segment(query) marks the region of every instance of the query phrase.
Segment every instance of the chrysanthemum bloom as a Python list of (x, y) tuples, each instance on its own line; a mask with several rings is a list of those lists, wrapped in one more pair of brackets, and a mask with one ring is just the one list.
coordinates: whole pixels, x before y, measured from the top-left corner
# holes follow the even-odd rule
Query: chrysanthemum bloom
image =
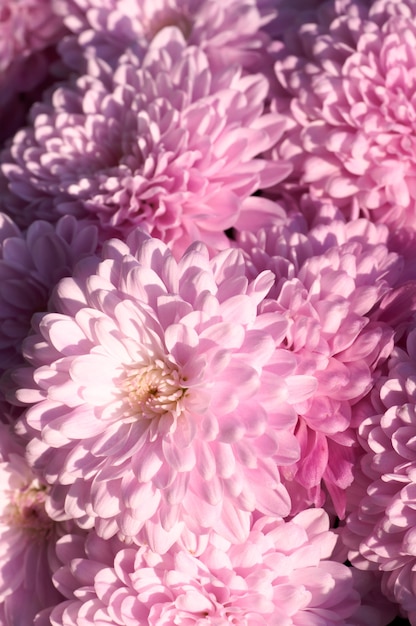
[(416, 492), (415, 488), (416, 466), (416, 394), (415, 390), (416, 370), (416, 331), (413, 327), (408, 336), (406, 350), (396, 349), (391, 357), (389, 374), (374, 402), (376, 408), (373, 416), (364, 421), (360, 428), (362, 445), (367, 451), (362, 463), (362, 474), (367, 477), (367, 489), (356, 511), (349, 516), (347, 529), (344, 534), (344, 541), (351, 547), (350, 558), (357, 567), (365, 569), (377, 569), (383, 572), (383, 588), (388, 597), (397, 602), (408, 613), (411, 624), (416, 624), (416, 602), (415, 589), (416, 549), (415, 545), (416, 523)]
[(40, 610), (55, 605), (63, 599), (52, 583), (52, 574), (56, 568), (55, 544), (59, 536), (67, 532), (69, 528), (62, 528), (49, 517), (45, 511), (45, 498), (47, 487), (34, 477), (23, 456), (18, 444), (13, 441), (5, 426), (0, 425), (2, 455), (0, 465), (0, 617), (3, 626), (13, 626), (20, 624), (32, 624), (35, 616)]
[(393, 348), (393, 329), (387, 323), (374, 319), (380, 301), (399, 280), (404, 261), (396, 254), (389, 252), (386, 243), (388, 236), (387, 228), (364, 219), (346, 223), (339, 214), (331, 223), (319, 225), (310, 230), (301, 215), (294, 215), (279, 225), (253, 233), (240, 233), (236, 243), (243, 248), (251, 265), (250, 276), (269, 268), (275, 275), (275, 284), (260, 306), (260, 311), (284, 315), (289, 324), (285, 345), (298, 359), (300, 372), (317, 377), (318, 388), (298, 409), (299, 417), (296, 430), (302, 456), (293, 466), (283, 471), (294, 500), (294, 510), (301, 510), (309, 504), (322, 505), (324, 499), (323, 484), (332, 498), (337, 513), (341, 518), (345, 513), (345, 490), (353, 482), (352, 470), (355, 460), (356, 435), (351, 423), (353, 407), (373, 386), (379, 364), (387, 358)]
[(336, 540), (335, 534), (328, 530), (328, 518), (322, 510), (308, 510), (289, 522), (261, 519), (254, 525), (246, 542), (241, 545), (231, 545), (223, 540), (211, 543), (199, 558), (184, 550), (176, 550), (159, 557), (146, 548), (122, 548), (90, 534), (85, 545), (69, 536), (63, 537), (57, 551), (65, 565), (56, 575), (55, 583), (69, 599), (51, 611), (52, 626), (91, 624), (154, 626), (173, 624), (180, 626), (223, 624), (250, 626), (271, 623), (281, 626), (300, 626), (315, 624), (343, 625), (349, 623), (359, 603), (359, 596), (353, 589), (351, 571), (345, 565), (329, 560)]
[(50, 103), (36, 105), (32, 110), (33, 125), (17, 134), (10, 149), (2, 155), (2, 169), (9, 182), (11, 194), (2, 199), (7, 211), (14, 213), (19, 224), (32, 220), (34, 216), (50, 220), (67, 213), (80, 217), (89, 216), (98, 222), (103, 240), (115, 235), (125, 239), (129, 231), (139, 225), (146, 225), (151, 233), (174, 246), (179, 254), (191, 242), (199, 239), (216, 249), (229, 246), (224, 230), (235, 225), (246, 210), (256, 214), (270, 209), (264, 198), (249, 197), (260, 188), (267, 187), (287, 175), (290, 165), (270, 161), (258, 156), (273, 145), (282, 132), (284, 123), (278, 115), (264, 113), (264, 103), (268, 88), (268, 81), (259, 74), (242, 77), (240, 69), (230, 68), (211, 73), (206, 56), (197, 47), (188, 47), (177, 29), (166, 29), (155, 38), (140, 68), (133, 58), (122, 60), (115, 71), (103, 62), (90, 62), (90, 72), (73, 85), (56, 89)]
[(95, 252), (97, 244), (97, 232), (94, 226), (78, 222), (71, 215), (60, 218), (55, 226), (41, 220), (35, 221), (24, 234), (9, 217), (0, 213), (0, 373), (22, 361), (21, 350), (21, 343), (30, 330), (32, 314), (46, 309), (51, 290), (61, 278), (71, 274), (74, 266), (80, 259)]
[(19, 122), (23, 122), (23, 116), (26, 108), (22, 99), (30, 98), (32, 91), (45, 81), (53, 55), (53, 48), (65, 31), (62, 20), (53, 10), (51, 0), (0, 0), (0, 141), (4, 140), (17, 126)]
[(416, 162), (414, 149), (416, 124), (415, 86), (416, 6), (413, 0), (378, 0), (371, 3), (360, 0), (331, 0), (316, 10), (315, 19), (286, 31), (285, 46), (280, 50), (275, 70), (284, 94), (276, 99), (278, 109), (285, 110), (293, 125), (278, 149), (279, 157), (293, 160), (297, 179), (317, 197), (332, 200), (349, 216), (355, 217), (360, 213), (375, 221), (383, 222), (394, 228), (416, 228)]
[(258, 68), (264, 60), (269, 39), (261, 29), (275, 15), (271, 0), (229, 0), (223, 2), (215, 0), (55, 0), (55, 8), (61, 15), (67, 27), (76, 37), (68, 37), (61, 47), (62, 56), (70, 65), (78, 70), (84, 67), (87, 54), (97, 54), (112, 65), (128, 49), (133, 49), (141, 57), (157, 33), (167, 26), (174, 26), (181, 31), (188, 44), (199, 48), (206, 53), (213, 68), (226, 67), (237, 64), (251, 70)]
[(268, 271), (248, 282), (242, 254), (233, 249), (221, 252), (210, 262), (205, 246), (195, 243), (177, 263), (166, 245), (137, 231), (127, 241), (112, 240), (104, 246), (103, 258), (78, 265), (74, 277), (60, 281), (54, 300), (55, 313), (45, 314), (24, 347), (31, 367), (16, 372), (18, 401), (34, 405), (26, 411), (26, 423), (31, 441), (28, 450), (30, 461), (52, 487), (47, 511), (56, 519), (75, 518), (82, 527), (96, 526), (98, 533), (106, 538), (116, 534), (147, 543), (156, 551), (164, 552), (179, 537), (195, 550), (194, 542), (212, 529), (236, 542), (247, 537), (251, 511), (258, 508), (263, 514), (285, 516), (290, 512), (290, 501), (276, 468), (298, 460), (298, 444), (292, 432), (296, 422), (295, 405), (314, 393), (316, 382), (313, 376), (297, 374), (297, 357), (280, 348), (288, 323), (279, 313), (257, 315), (257, 304), (263, 300), (274, 279)]

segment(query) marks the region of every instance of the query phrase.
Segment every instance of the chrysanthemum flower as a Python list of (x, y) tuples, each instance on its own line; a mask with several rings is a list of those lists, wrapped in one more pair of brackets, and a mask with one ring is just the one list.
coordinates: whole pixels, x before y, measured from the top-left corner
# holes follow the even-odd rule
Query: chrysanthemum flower
[(28, 451), (30, 461), (52, 487), (48, 510), (55, 519), (75, 518), (82, 527), (95, 526), (102, 537), (118, 535), (147, 543), (156, 551), (164, 552), (177, 539), (192, 543), (211, 529), (235, 541), (242, 541), (247, 536), (251, 510), (259, 509), (263, 514), (287, 516), (291, 504), (276, 467), (293, 463), (298, 457), (298, 444), (292, 432), (296, 422), (295, 404), (302, 402), (315, 391), (315, 377), (297, 373), (297, 357), (280, 347), (287, 331), (287, 320), (278, 313), (257, 315), (257, 304), (263, 300), (274, 279), (268, 271), (248, 282), (242, 254), (235, 250), (224, 251), (210, 261), (204, 245), (193, 245), (177, 263), (164, 243), (136, 231), (126, 244), (114, 239), (105, 245), (102, 260), (92, 260), (78, 266), (74, 277), (60, 281), (54, 300), (55, 313), (43, 315), (33, 335), (26, 340), (25, 354), (32, 366), (16, 373), (19, 401), (34, 405), (25, 412), (30, 441)]
[(302, 23), (316, 20), (316, 13), (321, 5), (329, 0), (291, 0), (289, 3), (288, 0), (274, 0), (274, 5), (275, 13), (272, 19), (263, 27), (265, 32), (272, 38), (272, 42), (269, 48), (270, 51), (279, 50), (287, 30), (292, 30), (295, 23), (300, 26)]
[(377, 0), (371, 3), (363, 0), (331, 0), (322, 5), (308, 23), (298, 24), (286, 31), (285, 43), (278, 55), (276, 73), (285, 95), (276, 99), (278, 109), (285, 110), (293, 125), (279, 148), (280, 158), (291, 158), (295, 165), (296, 176), (316, 197), (330, 199), (343, 209), (348, 216), (356, 217), (360, 213), (375, 221), (383, 222), (394, 228), (416, 228), (416, 163), (414, 151), (416, 123), (415, 87), (416, 9), (413, 0)]
[(255, 523), (245, 544), (233, 546), (223, 540), (209, 544), (199, 559), (187, 551), (176, 550), (159, 557), (145, 547), (124, 549), (90, 534), (83, 549), (82, 543), (66, 535), (61, 541), (57, 551), (65, 565), (56, 575), (55, 584), (70, 599), (52, 610), (51, 621), (53, 626), (99, 623), (114, 625), (160, 626), (174, 623), (179, 626), (226, 624), (242, 626), (272, 623), (281, 626), (300, 626), (315, 624), (343, 625), (349, 623), (359, 603), (358, 595), (353, 589), (351, 571), (345, 565), (329, 560), (336, 540), (335, 534), (328, 530), (328, 518), (322, 510), (308, 510), (288, 522), (262, 519)]
[(61, 278), (71, 274), (74, 266), (80, 259), (95, 252), (97, 244), (97, 233), (95, 227), (75, 220), (72, 216), (64, 216), (54, 225), (41, 220), (35, 221), (24, 234), (9, 217), (0, 213), (0, 371), (2, 372), (22, 361), (21, 350), (21, 343), (30, 330), (32, 314), (46, 309), (51, 290)]
[(6, 426), (0, 425), (2, 455), (0, 465), (0, 617), (3, 626), (13, 626), (20, 624), (32, 624), (35, 616), (39, 611), (55, 605), (63, 599), (52, 583), (52, 574), (56, 567), (55, 545), (58, 537), (70, 530), (54, 522), (45, 511), (45, 499), (47, 486), (43, 485), (34, 476), (23, 457), (21, 445), (13, 440)]
[(128, 49), (134, 49), (139, 56), (144, 53), (155, 36), (165, 27), (174, 26), (181, 31), (188, 45), (197, 46), (206, 53), (213, 68), (217, 68), (237, 64), (247, 68), (259, 67), (266, 54), (266, 49), (269, 39), (261, 28), (274, 16), (273, 3), (255, 0), (228, 0), (224, 3), (218, 0), (55, 0), (55, 8), (61, 15), (68, 29), (78, 37), (68, 37), (61, 47), (62, 54), (69, 64), (77, 69), (85, 67), (85, 57), (89, 54), (97, 54), (112, 65)]
[(343, 533), (344, 541), (351, 547), (350, 558), (357, 567), (365, 569), (377, 569), (383, 572), (383, 588), (387, 596), (398, 603), (408, 613), (411, 624), (416, 624), (416, 602), (414, 590), (416, 585), (416, 550), (415, 546), (416, 522), (415, 506), (416, 500), (415, 484), (416, 470), (416, 394), (415, 390), (416, 370), (416, 331), (414, 327), (408, 335), (406, 351), (396, 348), (390, 360), (390, 370), (378, 396), (374, 398), (375, 410), (373, 416), (366, 419), (360, 427), (362, 445), (367, 451), (362, 462), (362, 475), (367, 478), (367, 488), (356, 510), (349, 516), (347, 530)]
[(179, 254), (191, 242), (199, 239), (216, 249), (229, 246), (224, 230), (235, 225), (245, 210), (256, 213), (270, 210), (264, 199), (250, 196), (260, 188), (267, 187), (286, 175), (290, 169), (289, 164), (273, 162), (258, 156), (273, 145), (282, 132), (284, 123), (279, 115), (263, 113), (268, 83), (260, 74), (242, 77), (240, 69), (230, 68), (211, 73), (206, 55), (196, 47), (187, 47), (179, 31), (166, 29), (156, 37), (141, 66), (136, 66), (133, 57), (122, 60), (115, 71), (103, 62), (91, 62), (90, 71), (73, 85), (56, 89), (50, 102), (33, 107), (33, 125), (17, 134), (9, 151), (2, 153), (2, 169), (8, 180), (11, 193), (2, 199), (6, 210), (14, 214), (19, 224), (33, 220), (34, 216), (50, 220), (69, 213), (78, 217), (89, 216), (98, 222), (103, 239), (119, 235), (123, 240), (135, 226), (146, 225), (151, 233), (174, 246)]
[(346, 223), (339, 214), (328, 224), (322, 224), (310, 229), (301, 214), (295, 214), (276, 226), (253, 233), (240, 233), (236, 244), (243, 248), (252, 268), (250, 276), (269, 268), (275, 275), (275, 284), (260, 306), (261, 311), (283, 315), (288, 320), (289, 328), (286, 337), (286, 348), (298, 358), (301, 372), (316, 377), (318, 385), (313, 395), (298, 407), (299, 417), (296, 430), (301, 452), (299, 461), (283, 471), (293, 497), (295, 510), (301, 510), (309, 504), (322, 505), (324, 497), (321, 487), (325, 486), (333, 500), (337, 513), (341, 518), (345, 513), (345, 491), (353, 481), (352, 469), (355, 461), (356, 434), (351, 425), (353, 407), (373, 386), (379, 364), (387, 358), (393, 348), (393, 328), (374, 317), (382, 297), (389, 293), (400, 277), (404, 261), (386, 247), (388, 232), (384, 226), (377, 226), (364, 219)]
[(16, 129), (19, 122), (23, 122), (23, 117), (26, 108), (18, 96), (30, 97), (30, 92), (44, 82), (48, 74), (53, 48), (64, 33), (63, 21), (53, 12), (51, 0), (22, 0), (16, 1), (0, 0), (0, 141), (2, 141)]

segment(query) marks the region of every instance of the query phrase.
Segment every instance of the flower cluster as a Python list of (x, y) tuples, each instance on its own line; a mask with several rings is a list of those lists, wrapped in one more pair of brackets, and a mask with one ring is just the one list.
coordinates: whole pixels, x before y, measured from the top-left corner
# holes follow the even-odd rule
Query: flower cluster
[(0, 0), (0, 617), (1, 626), (265, 626), (386, 626), (400, 619), (416, 626), (416, 161), (415, 80), (416, 3), (409, 0)]

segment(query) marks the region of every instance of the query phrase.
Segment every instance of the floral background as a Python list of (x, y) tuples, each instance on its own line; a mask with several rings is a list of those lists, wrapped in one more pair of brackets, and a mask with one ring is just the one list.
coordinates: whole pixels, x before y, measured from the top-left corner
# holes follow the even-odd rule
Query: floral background
[(416, 0), (0, 0), (0, 626), (359, 626), (416, 625)]

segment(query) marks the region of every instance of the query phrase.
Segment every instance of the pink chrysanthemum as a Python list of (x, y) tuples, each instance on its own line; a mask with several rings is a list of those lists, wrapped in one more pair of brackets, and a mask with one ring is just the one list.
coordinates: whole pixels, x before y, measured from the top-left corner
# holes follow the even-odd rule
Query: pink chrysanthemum
[(295, 165), (296, 176), (316, 197), (332, 200), (350, 216), (356, 217), (360, 213), (375, 221), (383, 222), (394, 228), (416, 228), (415, 143), (416, 118), (415, 87), (416, 9), (413, 0), (377, 0), (371, 3), (361, 0), (332, 0), (322, 5), (308, 23), (298, 24), (286, 32), (285, 44), (278, 54), (276, 73), (285, 95), (277, 98), (277, 108), (286, 112), (293, 125), (279, 148), (280, 158), (291, 159)]
[(295, 214), (279, 225), (253, 233), (240, 233), (236, 243), (244, 249), (252, 268), (250, 276), (269, 268), (275, 275), (275, 283), (267, 297), (261, 304), (260, 311), (281, 314), (288, 320), (289, 328), (286, 337), (286, 346), (299, 360), (300, 372), (316, 377), (318, 385), (313, 395), (298, 407), (299, 416), (296, 432), (301, 451), (300, 460), (283, 471), (294, 500), (295, 510), (301, 510), (309, 504), (322, 505), (325, 498), (321, 488), (324, 484), (332, 498), (338, 515), (345, 515), (345, 490), (353, 481), (352, 469), (355, 461), (356, 434), (351, 427), (353, 407), (373, 386), (379, 364), (387, 358), (393, 348), (393, 329), (383, 321), (377, 321), (375, 313), (382, 297), (386, 295), (399, 280), (404, 261), (386, 247), (388, 232), (384, 226), (377, 226), (364, 219), (347, 223), (338, 215), (328, 224), (319, 225), (309, 230), (304, 217)]
[(97, 244), (97, 233), (95, 227), (75, 220), (72, 216), (64, 216), (55, 225), (39, 220), (34, 222), (25, 233), (21, 232), (11, 219), (4, 214), (0, 214), (0, 372), (22, 361), (21, 350), (21, 343), (30, 331), (32, 314), (46, 310), (51, 290), (61, 278), (71, 274), (74, 266), (80, 259), (95, 252)]
[(85, 67), (85, 56), (98, 54), (112, 66), (127, 49), (134, 49), (138, 55), (142, 56), (157, 33), (166, 27), (173, 26), (180, 30), (189, 45), (196, 46), (205, 52), (209, 58), (212, 67), (216, 68), (238, 64), (253, 71), (253, 66), (258, 69), (264, 59), (269, 39), (261, 29), (274, 15), (272, 3), (268, 0), (229, 0), (225, 3), (217, 0), (55, 0), (55, 8), (62, 16), (68, 29), (77, 35), (64, 41), (60, 51), (70, 65), (78, 69)]
[(6, 426), (0, 425), (2, 455), (0, 463), (0, 619), (3, 626), (15, 626), (19, 624), (32, 624), (35, 616), (39, 611), (55, 605), (63, 599), (52, 583), (52, 574), (56, 567), (55, 547), (57, 539), (69, 530), (50, 519), (45, 510), (45, 498), (47, 487), (39, 482), (34, 476), (23, 457), (21, 447), (12, 438)]
[(23, 122), (25, 107), (18, 95), (24, 95), (25, 99), (36, 88), (45, 81), (53, 55), (52, 49), (61, 37), (64, 31), (62, 20), (53, 10), (51, 0), (0, 0), (0, 141), (4, 140), (17, 126), (18, 122)]
[(123, 548), (98, 538), (92, 533), (88, 536), (84, 550), (82, 543), (69, 536), (63, 538), (57, 550), (66, 565), (56, 574), (55, 583), (70, 599), (52, 610), (51, 621), (53, 626), (99, 623), (114, 625), (158, 626), (172, 624), (180, 626), (206, 626), (214, 624), (232, 624), (236, 626), (254, 626), (271, 623), (281, 626), (300, 626), (316, 624), (346, 625), (359, 604), (358, 595), (353, 589), (351, 571), (345, 565), (329, 560), (337, 537), (328, 528), (328, 518), (322, 510), (308, 510), (288, 522), (262, 519), (255, 523), (246, 542), (241, 545), (231, 545), (223, 540), (210, 544), (198, 559), (187, 551), (177, 550), (162, 556), (154, 555), (146, 546), (138, 549)]
[(416, 625), (415, 569), (416, 565), (416, 492), (415, 488), (416, 468), (416, 394), (415, 390), (416, 370), (416, 330), (412, 329), (408, 336), (406, 350), (396, 348), (390, 360), (390, 370), (378, 396), (374, 398), (375, 414), (363, 422), (360, 428), (363, 447), (368, 451), (362, 462), (362, 478), (367, 478), (367, 488), (356, 511), (349, 516), (347, 529), (344, 533), (344, 541), (351, 547), (350, 558), (357, 567), (377, 569), (383, 572), (383, 586), (385, 593), (408, 613), (411, 624)]
[(297, 374), (297, 357), (280, 348), (288, 323), (279, 313), (257, 315), (257, 307), (269, 290), (273, 277), (269, 271), (248, 282), (242, 254), (235, 250), (223, 251), (211, 261), (203, 244), (193, 245), (177, 263), (165, 244), (137, 232), (125, 243), (114, 239), (105, 245), (102, 259), (79, 265), (74, 278), (60, 281), (54, 302), (56, 313), (44, 314), (34, 335), (26, 340), (25, 353), (32, 366), (15, 373), (19, 383), (18, 400), (33, 406), (26, 411), (26, 423), (32, 440), (27, 451), (34, 466), (53, 487), (47, 509), (55, 519), (75, 518), (82, 527), (94, 526), (103, 538), (118, 534), (148, 543), (156, 551), (164, 552), (179, 537), (195, 550), (193, 542), (213, 530), (237, 542), (247, 537), (250, 514), (255, 508), (268, 515), (287, 515), (291, 509), (287, 491), (281, 484), (278, 468), (298, 459), (298, 445), (292, 433), (296, 420), (295, 405), (310, 396), (317, 386), (313, 376)]
[(273, 162), (258, 156), (275, 143), (285, 126), (280, 116), (263, 113), (268, 84), (262, 75), (241, 76), (240, 70), (233, 68), (211, 73), (206, 56), (197, 47), (188, 47), (176, 29), (166, 29), (156, 37), (141, 66), (137, 67), (133, 58), (121, 61), (114, 73), (103, 61), (91, 62), (90, 73), (79, 79), (75, 85), (56, 89), (50, 102), (33, 107), (33, 126), (18, 133), (9, 151), (2, 153), (2, 169), (9, 182), (11, 194), (2, 199), (4, 206), (15, 215), (18, 223), (31, 221), (34, 216), (50, 220), (67, 213), (91, 217), (99, 223), (102, 237), (119, 236), (123, 239), (136, 225), (146, 225), (151, 233), (174, 246), (179, 254), (191, 242), (199, 239), (216, 249), (229, 246), (224, 230), (235, 225), (246, 210), (257, 213), (270, 210), (264, 199), (250, 196), (260, 188), (269, 186), (286, 175), (291, 168), (286, 164)]

